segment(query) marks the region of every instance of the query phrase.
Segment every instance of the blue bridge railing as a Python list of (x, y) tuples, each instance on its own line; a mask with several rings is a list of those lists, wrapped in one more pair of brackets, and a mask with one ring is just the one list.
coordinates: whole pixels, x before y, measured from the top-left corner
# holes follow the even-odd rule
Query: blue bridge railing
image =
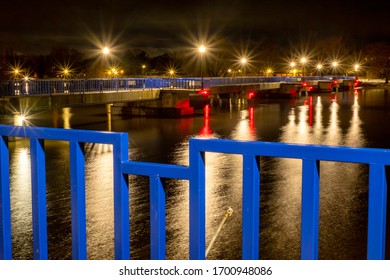
[(189, 252), (189, 259), (205, 259), (206, 245), (205, 230), (205, 173), (207, 166), (204, 153), (211, 152), (243, 155), (242, 239), (242, 259), (259, 259), (260, 213), (260, 156), (302, 159), (301, 259), (318, 259), (319, 235), (319, 204), (320, 172), (320, 161), (349, 162), (369, 165), (368, 231), (367, 248), (367, 259), (385, 259), (387, 186), (385, 169), (390, 163), (390, 150), (382, 149), (323, 146), (262, 142), (255, 142), (215, 139), (198, 139), (194, 138), (189, 140), (189, 166), (183, 166), (157, 163), (137, 162), (128, 159), (128, 133), (104, 132), (32, 127), (20, 127), (0, 125), (0, 259), (12, 259), (12, 230), (10, 202), (9, 154), (8, 141), (9, 137), (21, 137), (30, 138), (33, 235), (33, 259), (48, 259), (48, 244), (46, 215), (45, 154), (44, 144), (45, 140), (69, 141), (70, 163), (72, 246), (72, 259), (87, 259), (86, 233), (85, 172), (84, 143), (98, 143), (111, 144), (113, 148), (114, 235), (116, 259), (130, 259), (129, 189), (127, 175), (132, 174), (150, 177), (150, 225), (151, 259), (166, 259), (166, 243), (165, 196), (162, 178), (189, 180), (189, 223), (190, 227)]
[[(193, 78), (115, 78), (93, 79), (17, 79), (5, 81), (0, 81), (0, 96), (38, 95), (41, 94), (70, 94), (95, 93), (113, 91), (126, 91), (147, 88), (168, 88), (191, 89), (199, 89), (201, 86), (201, 78), (197, 77)], [(290, 76), (282, 77), (277, 76), (273, 77), (256, 76), (254, 77), (207, 77), (203, 79), (204, 88), (208, 88), (214, 86), (226, 85), (249, 84), (277, 82), (299, 82), (303, 80), (329, 80), (333, 76), (321, 76), (299, 77)], [(336, 79), (353, 79), (352, 77), (340, 76)]]

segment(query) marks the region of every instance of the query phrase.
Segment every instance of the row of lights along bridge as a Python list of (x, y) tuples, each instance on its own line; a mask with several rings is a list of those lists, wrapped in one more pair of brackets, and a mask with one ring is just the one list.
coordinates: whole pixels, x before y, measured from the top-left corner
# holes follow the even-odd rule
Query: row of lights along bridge
[[(359, 63), (354, 63), (345, 69), (345, 65), (342, 65), (339, 61), (335, 60), (330, 61), (327, 63), (320, 62), (314, 63), (305, 57), (302, 57), (289, 62), (286, 73), (278, 75), (303, 76), (329, 74), (333, 75), (342, 74), (349, 74), (353, 73), (356, 77), (361, 67)], [(228, 76), (246, 76), (248, 70), (250, 66), (250, 58), (249, 58), (243, 56), (234, 64), (239, 65), (238, 70), (229, 68), (225, 71)], [(118, 66), (107, 65), (105, 73), (107, 77), (115, 78), (123, 76), (126, 72)], [(207, 54), (207, 50), (206, 46), (202, 44), (198, 48), (200, 63), (200, 74), (202, 82), (202, 87), (203, 89), (204, 64), (205, 57)], [(72, 78), (73, 69), (67, 66), (60, 66), (59, 77), (66, 79), (67, 78)], [(23, 77), (27, 80), (29, 75), (24, 73), (19, 67), (12, 67), (11, 75), (16, 79)], [(271, 76), (275, 75), (275, 71), (271, 66), (261, 71), (260, 75), (265, 76)], [(166, 74), (168, 77), (175, 77), (177, 74), (177, 69), (173, 68), (168, 68)], [(111, 51), (108, 47), (104, 47), (101, 52), (107, 61)], [(141, 66), (142, 71), (142, 75), (145, 75), (147, 66), (143, 63)]]

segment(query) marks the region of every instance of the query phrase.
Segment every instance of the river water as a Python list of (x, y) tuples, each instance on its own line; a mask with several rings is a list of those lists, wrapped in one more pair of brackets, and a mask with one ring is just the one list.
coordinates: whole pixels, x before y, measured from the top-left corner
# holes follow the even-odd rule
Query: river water
[[(124, 119), (108, 113), (105, 106), (65, 108), (30, 114), (28, 121), (29, 125), (61, 128), (129, 132), (129, 157), (133, 160), (188, 165), (188, 138), (193, 137), (269, 141), (293, 143), (389, 148), (390, 104), (389, 94), (384, 89), (367, 89), (357, 91), (316, 94), (310, 98), (257, 100), (252, 104), (242, 100), (228, 100), (222, 104), (215, 102), (192, 117), (175, 119), (139, 118)], [(319, 259), (365, 259), (367, 239), (367, 187), (368, 181), (367, 166), (354, 164), (325, 162), (321, 164)], [(301, 175), (301, 161), (292, 159), (261, 158), (260, 259), (300, 259)], [(220, 224), (227, 207), (232, 207), (234, 211), (232, 216), (228, 219), (209, 254), (207, 259), (241, 259), (241, 230), (242, 156), (207, 153), (206, 191), (207, 245)], [(86, 144), (87, 229), (88, 259), (114, 259), (113, 234), (112, 157), (112, 146), (97, 144)], [(68, 143), (48, 140), (45, 144), (47, 167), (47, 199), (49, 250), (49, 259), (71, 259), (70, 191)], [(10, 143), (11, 163), (11, 200), (13, 231), (13, 259), (32, 259), (31, 195), (29, 151), (29, 142), (19, 139)], [(167, 210), (167, 259), (188, 259), (188, 183), (184, 181), (166, 180)], [(148, 178), (130, 176), (131, 259), (150, 259), (149, 226), (149, 195)], [(4, 117), (2, 123), (10, 122)]]

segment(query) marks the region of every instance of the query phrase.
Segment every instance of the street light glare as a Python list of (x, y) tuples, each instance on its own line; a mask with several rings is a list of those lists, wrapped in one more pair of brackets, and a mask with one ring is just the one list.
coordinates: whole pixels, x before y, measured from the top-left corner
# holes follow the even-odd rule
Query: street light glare
[(107, 55), (107, 53), (108, 55), (110, 51), (108, 47), (104, 47), (103, 50), (103, 54)]
[(244, 64), (248, 61), (247, 60), (246, 58), (242, 58), (241, 61), (242, 64)]
[(202, 53), (204, 53), (206, 51), (206, 47), (203, 45), (202, 44), (199, 48), (199, 52)]

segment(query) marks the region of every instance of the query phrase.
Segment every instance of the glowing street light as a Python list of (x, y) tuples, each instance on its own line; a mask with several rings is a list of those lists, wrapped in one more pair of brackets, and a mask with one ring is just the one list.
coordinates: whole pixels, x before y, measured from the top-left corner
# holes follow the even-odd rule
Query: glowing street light
[(338, 62), (337, 61), (333, 61), (332, 63), (333, 73), (334, 75), (336, 73), (336, 69), (338, 66)]
[(302, 69), (302, 76), (305, 76), (305, 64), (307, 61), (307, 60), (304, 56), (302, 59), (301, 57)]
[(108, 47), (104, 47), (102, 51), (102, 52), (104, 55), (108, 55), (110, 53), (110, 49)]
[(242, 65), (243, 71), (243, 76), (245, 76), (246, 68), (247, 59), (245, 58), (243, 58), (240, 60)]
[(202, 46), (199, 46), (198, 50), (200, 54), (200, 66), (201, 82), (201, 90), (205, 89), (204, 88), (203, 77), (203, 71), (202, 67), (203, 55), (206, 51), (206, 47), (204, 45), (200, 45)]
[(355, 64), (354, 67), (356, 78), (358, 76), (359, 64)]
[(321, 73), (322, 68), (323, 68), (322, 64), (318, 63), (320, 64), (317, 64), (316, 68), (318, 73)]

